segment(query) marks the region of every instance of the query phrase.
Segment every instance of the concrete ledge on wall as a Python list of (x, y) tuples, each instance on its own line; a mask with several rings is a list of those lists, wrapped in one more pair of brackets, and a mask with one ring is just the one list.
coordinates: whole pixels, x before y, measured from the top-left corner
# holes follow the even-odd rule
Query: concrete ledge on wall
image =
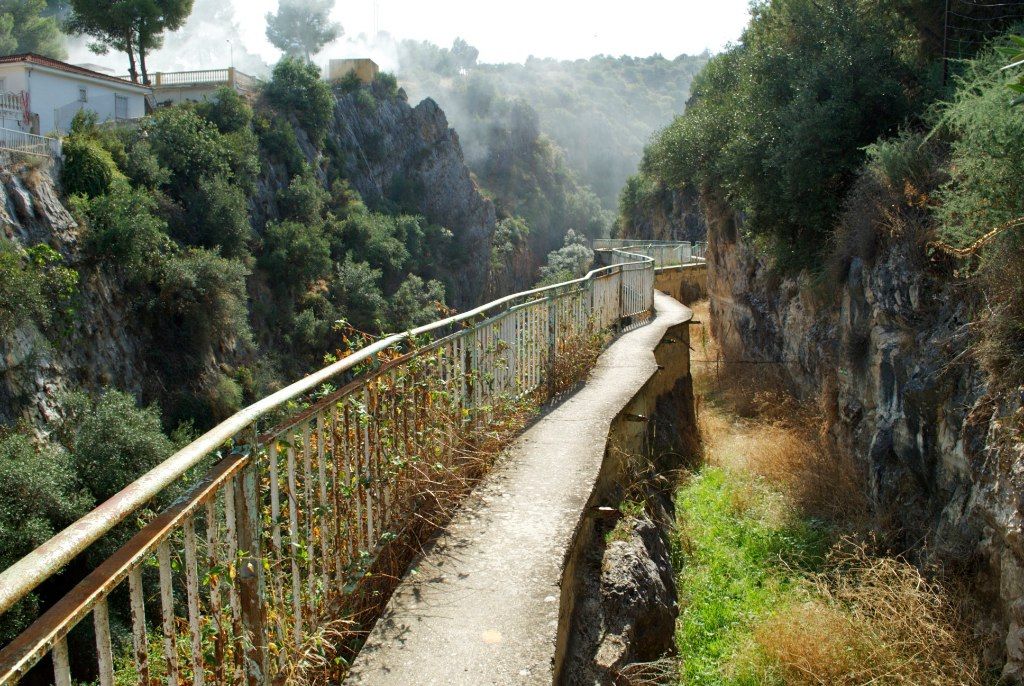
[(707, 262), (700, 262), (681, 266), (661, 268), (657, 270), (655, 280), (655, 288), (685, 304), (690, 304), (707, 298)]

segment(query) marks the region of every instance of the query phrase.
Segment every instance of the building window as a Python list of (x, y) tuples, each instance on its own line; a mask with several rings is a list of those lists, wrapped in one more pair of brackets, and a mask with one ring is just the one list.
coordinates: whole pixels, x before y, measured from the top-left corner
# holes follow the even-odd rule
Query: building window
[(0, 93), (6, 92), (6, 85), (5, 80), (4, 78), (0, 78)]
[(79, 96), (78, 98), (79, 102), (87, 102), (87, 95), (86, 88), (82, 87), (79, 87)]
[(123, 120), (128, 118), (128, 98), (123, 95), (115, 95), (114, 102), (115, 106), (114, 119)]

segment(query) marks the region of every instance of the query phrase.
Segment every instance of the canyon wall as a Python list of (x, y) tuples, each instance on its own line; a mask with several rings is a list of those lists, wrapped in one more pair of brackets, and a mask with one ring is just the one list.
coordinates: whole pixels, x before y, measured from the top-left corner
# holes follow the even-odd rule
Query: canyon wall
[(781, 368), (799, 396), (819, 401), (840, 449), (854, 455), (866, 469), (870, 493), (879, 520), (901, 533), (897, 546), (923, 566), (938, 565), (964, 579), (983, 616), (976, 628), (991, 640), (986, 659), (1011, 681), (1020, 682), (1024, 673), (1024, 480), (1024, 444), (1021, 440), (1022, 392), (994, 394), (971, 354), (971, 289), (945, 265), (930, 262), (910, 240), (893, 239), (882, 245), (871, 262), (856, 257), (836, 280), (782, 277), (744, 241), (735, 216), (719, 216), (709, 222), (708, 285), (713, 329), (727, 359), (748, 366), (754, 374), (765, 365)]

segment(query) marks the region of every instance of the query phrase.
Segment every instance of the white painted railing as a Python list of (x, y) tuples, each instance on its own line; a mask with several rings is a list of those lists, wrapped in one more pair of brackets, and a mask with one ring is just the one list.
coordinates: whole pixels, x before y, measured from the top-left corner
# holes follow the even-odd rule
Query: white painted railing
[(30, 155), (56, 158), (62, 155), (62, 144), (60, 139), (35, 135), (14, 129), (0, 128), (0, 150)]
[[(91, 616), (96, 654), (80, 673), (98, 674), (101, 685), (113, 684), (115, 675), (143, 682), (268, 684), (282, 679), (290, 649), (298, 650), (316, 628), (337, 617), (346, 597), (363, 582), (381, 551), (420, 517), (439, 482), (466, 478), (466, 448), (494, 429), (495, 407), (551, 386), (560, 355), (571, 354), (585, 337), (647, 316), (653, 308), (654, 259), (617, 250), (619, 264), (597, 269), (580, 279), (505, 297), (463, 314), (381, 340), (244, 409), (196, 440), (0, 574), (0, 614), (11, 608), (114, 527), (134, 520), (140, 508), (170, 489), (189, 487), (177, 502), (151, 521), (0, 652), (0, 684), (14, 683), (48, 655), (56, 684), (70, 684), (73, 674), (67, 636)], [(108, 598), (131, 609), (132, 644), (126, 655), (111, 638)], [(214, 463), (198, 481), (188, 481), (194, 467)]]
[(7, 91), (9, 92), (0, 92), (0, 111), (9, 115), (15, 115), (20, 118), (24, 117), (26, 108), (26, 98), (25, 93), (21, 91), (15, 92)]
[(661, 268), (686, 264), (702, 261), (705, 255), (705, 244), (675, 241), (657, 241), (634, 239), (595, 239), (592, 244), (592, 248), (597, 252), (604, 252), (611, 255), (610, 261), (615, 264), (618, 258), (616, 251), (626, 251), (651, 257), (655, 262), (656, 268)]

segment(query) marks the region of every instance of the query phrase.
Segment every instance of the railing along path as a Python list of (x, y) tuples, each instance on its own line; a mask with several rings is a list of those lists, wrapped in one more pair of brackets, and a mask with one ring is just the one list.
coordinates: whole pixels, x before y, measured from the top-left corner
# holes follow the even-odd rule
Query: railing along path
[(60, 157), (62, 149), (61, 139), (36, 135), (18, 130), (0, 127), (0, 150), (44, 157)]
[[(643, 248), (615, 251), (617, 264), (594, 270), (581, 279), (505, 297), (465, 313), (379, 341), (236, 413), (0, 574), (0, 612), (4, 614), (120, 523), (129, 526), (149, 502), (184, 490), (184, 494), (156, 516), (0, 652), (0, 684), (14, 683), (49, 655), (56, 685), (72, 684), (68, 634), (91, 617), (96, 664), (75, 665), (75, 674), (96, 674), (102, 686), (126, 679), (142, 684), (269, 683), (282, 680), (289, 647), (300, 648), (313, 629), (337, 617), (338, 598), (347, 596), (371, 567), (382, 547), (414, 519), (424, 498), (423, 479), (457, 478), (449, 433), (472, 435), (487, 430), (495, 405), (543, 389), (550, 381), (558, 354), (581, 337), (647, 315), (653, 306), (654, 250)], [(130, 617), (131, 648), (121, 648), (111, 634), (111, 607)]]
[(659, 268), (682, 265), (704, 261), (706, 244), (699, 242), (692, 243), (685, 241), (656, 241), (640, 239), (595, 239), (592, 244), (593, 249), (598, 252), (611, 252), (613, 264), (619, 260), (622, 251), (627, 251), (640, 253), (650, 257), (655, 261), (655, 267)]

